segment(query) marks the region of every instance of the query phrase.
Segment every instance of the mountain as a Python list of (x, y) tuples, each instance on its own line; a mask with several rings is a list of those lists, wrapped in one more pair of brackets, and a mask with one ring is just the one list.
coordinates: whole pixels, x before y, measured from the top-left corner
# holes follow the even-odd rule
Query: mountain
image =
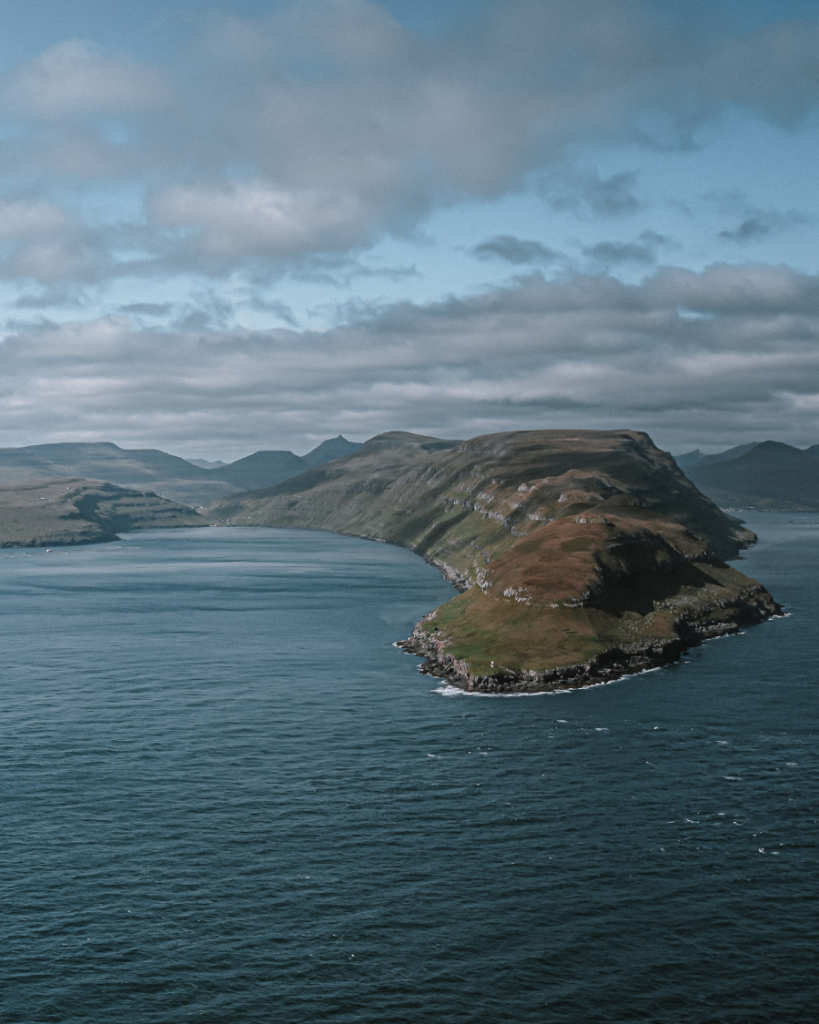
[(186, 461), (195, 466), (209, 470), (221, 467), (227, 465), (227, 464), (220, 460), (213, 461), (202, 459), (187, 459)]
[(674, 458), (679, 467), (686, 471), (689, 467), (712, 465), (716, 463), (737, 458), (752, 450), (758, 444), (754, 442), (732, 448), (720, 453), (707, 455), (697, 449)]
[(802, 450), (780, 442), (766, 441), (737, 447), (715, 455), (703, 457), (695, 463), (677, 461), (697, 487), (723, 507), (753, 507), (773, 510), (796, 511), (819, 511), (819, 446)]
[(685, 647), (772, 615), (778, 607), (763, 587), (723, 563), (756, 539), (735, 519), (724, 514), (689, 482), (669, 455), (658, 450), (645, 433), (625, 431), (526, 431), (482, 436), (466, 442), (395, 432), (379, 435), (350, 455), (312, 469), (277, 486), (216, 503), (208, 513), (221, 522), (321, 529), (399, 544), (415, 551), (440, 568), (463, 593), (423, 619), (404, 646), (426, 657), (426, 669), (468, 689), (529, 691), (590, 684), (674, 659)]
[(231, 484), (235, 491), (243, 491), (254, 490), (273, 485), (297, 475), (309, 467), (305, 460), (289, 451), (259, 451), (251, 455), (219, 468), (214, 474)]
[(674, 457), (677, 464), (681, 469), (686, 470), (689, 466), (696, 465), (705, 457), (703, 451), (696, 449)]
[(0, 449), (0, 484), (53, 477), (80, 477), (92, 480), (100, 480), (137, 490), (149, 489), (169, 499), (190, 504), (199, 504), (234, 493), (237, 489), (234, 485), (214, 477), (211, 471), (192, 465), (186, 460), (155, 449), (124, 450), (111, 443), (63, 442), (59, 443)]
[(0, 486), (0, 547), (45, 546), (101, 542), (115, 539), (119, 531), (164, 527), (205, 526), (208, 522), (191, 509), (159, 497), (121, 488), (109, 483), (95, 483), (79, 479), (56, 478)]
[(351, 442), (339, 435), (332, 439), (325, 440), (314, 449), (302, 457), (303, 462), (310, 468), (353, 453), (362, 447), (362, 443)]
[(304, 456), (298, 456), (289, 451), (259, 451), (229, 464), (222, 464), (213, 475), (231, 484), (238, 491), (256, 490), (275, 485), (299, 474), (310, 468), (320, 465), (357, 451), (362, 445), (348, 441), (340, 435), (335, 438), (326, 440)]
[(0, 448), (0, 485), (53, 477), (76, 477), (105, 481), (136, 490), (148, 489), (164, 497), (189, 505), (200, 506), (241, 491), (271, 486), (304, 471), (307, 467), (336, 457), (332, 452), (358, 448), (339, 436), (320, 445), (303, 459), (288, 451), (261, 451), (230, 464), (214, 464), (211, 469), (155, 449), (125, 450), (112, 443), (65, 442), (14, 448)]

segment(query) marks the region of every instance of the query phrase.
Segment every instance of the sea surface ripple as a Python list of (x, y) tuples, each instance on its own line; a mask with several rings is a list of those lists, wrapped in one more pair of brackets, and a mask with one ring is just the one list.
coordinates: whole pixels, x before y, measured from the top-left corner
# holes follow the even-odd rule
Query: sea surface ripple
[(0, 1021), (27, 1024), (224, 1024), (588, 1022), (803, 1023), (816, 1014), (816, 930), (819, 895), (818, 783), (819, 515), (748, 515), (761, 543), (737, 566), (765, 582), (790, 615), (694, 651), (679, 665), (594, 689), (525, 699), (449, 697), (391, 642), (404, 637), (421, 615), (454, 593), (419, 557), (393, 547), (308, 531), (213, 529), (134, 533), (113, 544), (70, 549), (0, 551), (3, 954), (0, 969)]

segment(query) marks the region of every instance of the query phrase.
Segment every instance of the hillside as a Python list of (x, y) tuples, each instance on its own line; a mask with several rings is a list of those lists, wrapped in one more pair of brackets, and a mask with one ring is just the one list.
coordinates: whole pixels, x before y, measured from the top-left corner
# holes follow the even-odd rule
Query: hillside
[(466, 687), (486, 690), (537, 689), (590, 683), (667, 661), (703, 638), (737, 630), (744, 623), (762, 620), (777, 609), (772, 597), (759, 585), (723, 563), (756, 539), (737, 520), (725, 515), (687, 480), (669, 455), (658, 450), (644, 433), (629, 431), (528, 431), (484, 436), (465, 442), (395, 432), (376, 436), (355, 453), (268, 489), (220, 502), (208, 509), (213, 518), (238, 524), (316, 528), (400, 544), (418, 552), (440, 568), (464, 593), (431, 614), (416, 629), (406, 648), (426, 656), (428, 669)]
[(353, 453), (362, 447), (362, 443), (350, 442), (339, 434), (335, 437), (322, 442), (315, 448), (301, 458), (307, 468), (311, 468)]
[(767, 441), (760, 443), (745, 445), (714, 455), (704, 456), (700, 453), (689, 453), (676, 459), (691, 480), (705, 493), (721, 506), (738, 508), (749, 507), (772, 510), (795, 511), (819, 511), (819, 445), (803, 450), (778, 442)]
[(156, 449), (123, 449), (112, 443), (67, 442), (0, 449), (0, 485), (53, 477), (75, 477), (105, 481), (136, 490), (148, 488), (163, 497), (189, 505), (201, 506), (238, 492), (271, 486), (296, 475), (310, 467), (355, 450), (360, 446), (339, 437), (324, 442), (306, 456), (300, 457), (289, 451), (260, 451), (230, 464), (219, 464), (208, 468)]
[(117, 532), (139, 529), (206, 525), (206, 521), (191, 509), (151, 494), (127, 490), (108, 483), (97, 483), (79, 479), (58, 478), (0, 486), (0, 547), (51, 546), (91, 543), (116, 539)]
[(210, 471), (216, 476), (229, 483), (234, 491), (245, 491), (258, 489), (262, 487), (271, 486), (304, 472), (309, 467), (304, 459), (289, 451), (257, 451), (251, 455), (221, 467), (216, 471)]
[(27, 480), (66, 477), (104, 481), (135, 490), (149, 489), (169, 499), (187, 504), (202, 504), (236, 492), (240, 488), (215, 476), (214, 471), (195, 466), (183, 459), (158, 450), (149, 449), (125, 450), (112, 443), (65, 442), (14, 448), (0, 448), (0, 484), (12, 484)]

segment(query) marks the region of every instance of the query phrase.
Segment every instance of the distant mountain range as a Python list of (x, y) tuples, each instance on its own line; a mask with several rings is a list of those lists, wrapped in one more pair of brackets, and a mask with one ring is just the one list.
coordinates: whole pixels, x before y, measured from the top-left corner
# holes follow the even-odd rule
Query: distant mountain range
[(698, 449), (676, 457), (677, 464), (700, 490), (723, 508), (755, 508), (788, 511), (819, 511), (819, 444), (802, 450), (780, 442), (765, 441), (743, 445), (712, 455), (705, 455)]
[(0, 449), (0, 485), (50, 478), (81, 478), (103, 481), (143, 492), (147, 490), (165, 498), (193, 506), (201, 506), (236, 493), (273, 486), (316, 466), (356, 451), (362, 446), (339, 436), (322, 443), (302, 458), (289, 451), (260, 451), (229, 464), (201, 464), (203, 460), (190, 461), (155, 449), (128, 450), (111, 443), (69, 442)]
[(82, 479), (52, 478), (0, 486), (0, 548), (83, 544), (115, 540), (119, 531), (159, 528), (205, 526), (208, 521), (190, 508), (156, 496), (118, 487), (110, 483), (97, 483)]

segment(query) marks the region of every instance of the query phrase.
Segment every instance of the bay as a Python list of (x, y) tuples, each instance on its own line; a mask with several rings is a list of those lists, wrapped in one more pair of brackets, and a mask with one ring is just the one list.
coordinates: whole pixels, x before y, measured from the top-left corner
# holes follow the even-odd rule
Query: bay
[(80, 549), (0, 551), (0, 752), (3, 864), (2, 1021), (7, 1022), (347, 1022), (648, 1021), (746, 1024), (810, 1020), (815, 1011), (815, 929), (817, 917), (817, 651), (819, 643), (819, 516), (756, 513), (745, 518), (762, 539), (737, 567), (764, 581), (789, 615), (693, 651), (682, 664), (585, 691), (530, 697), (454, 696), (393, 646), (424, 613), (454, 593), (437, 571), (403, 549), (315, 532), (250, 529), (154, 531)]

